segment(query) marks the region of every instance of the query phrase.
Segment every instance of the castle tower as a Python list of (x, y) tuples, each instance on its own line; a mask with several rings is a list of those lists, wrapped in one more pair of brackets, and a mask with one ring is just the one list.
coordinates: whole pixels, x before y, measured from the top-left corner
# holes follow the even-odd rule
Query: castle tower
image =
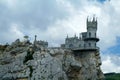
[(95, 16), (91, 19), (87, 18), (86, 23), (87, 28), (87, 32), (84, 32), (80, 33), (79, 39), (76, 35), (73, 37), (67, 37), (65, 40), (65, 45), (64, 43), (65, 48), (71, 49), (75, 51), (95, 51), (100, 49), (96, 46), (96, 44), (99, 40), (99, 38), (97, 36), (97, 20)]
[(36, 45), (37, 39), (37, 35), (35, 35), (34, 44), (34, 48)]
[(87, 37), (96, 37), (97, 25), (97, 20), (94, 16), (92, 20), (92, 21), (87, 18), (87, 24), (86, 22), (87, 28)]
[(99, 40), (99, 37), (98, 39), (96, 34), (97, 32), (97, 20), (95, 16), (91, 19), (93, 20), (89, 20), (88, 17), (86, 23), (87, 27), (87, 31), (86, 38), (84, 40), (86, 44), (86, 48), (91, 49), (97, 49), (96, 44)]

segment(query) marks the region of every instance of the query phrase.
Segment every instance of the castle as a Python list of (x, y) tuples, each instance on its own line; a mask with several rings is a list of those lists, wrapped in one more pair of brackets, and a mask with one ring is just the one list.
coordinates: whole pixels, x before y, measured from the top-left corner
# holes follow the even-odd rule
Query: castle
[(100, 67), (102, 63), (101, 60), (100, 56), (99, 49), (96, 45), (96, 44), (99, 40), (96, 35), (97, 29), (97, 20), (94, 16), (90, 21), (87, 17), (87, 32), (82, 32), (78, 38), (76, 35), (73, 37), (69, 37), (67, 36), (65, 40), (65, 44), (62, 44), (61, 47), (48, 47), (48, 42), (46, 41), (37, 40), (37, 35), (35, 35), (35, 38), (33, 43), (30, 42), (28, 36), (24, 36), (24, 41), (22, 41), (22, 42), (18, 39), (10, 45), (4, 45), (0, 46), (0, 80), (104, 80), (104, 76), (102, 72)]
[(93, 17), (92, 20), (88, 18), (87, 18), (86, 22), (87, 26), (87, 32), (84, 32), (80, 33), (79, 37), (76, 36), (76, 35), (73, 37), (69, 37), (67, 36), (65, 40), (65, 44), (62, 44), (61, 47), (64, 48), (75, 50), (85, 51), (90, 50), (88, 51), (93, 50), (98, 50), (99, 49), (96, 45), (96, 44), (99, 40), (99, 39), (96, 34), (97, 32), (97, 21), (96, 17)]
[[(79, 37), (75, 35), (74, 37), (68, 37), (68, 35), (65, 39), (65, 44), (61, 44), (61, 48), (70, 49), (74, 51), (94, 51), (99, 50), (99, 46), (98, 48), (97, 45), (96, 45), (99, 40), (99, 38), (97, 36), (97, 21), (96, 17), (94, 17), (91, 19), (87, 18), (86, 23), (87, 28), (87, 32), (84, 32), (80, 33)], [(44, 41), (37, 41), (36, 38), (38, 36), (35, 35), (34, 45), (38, 45), (46, 48), (48, 47), (48, 42)]]

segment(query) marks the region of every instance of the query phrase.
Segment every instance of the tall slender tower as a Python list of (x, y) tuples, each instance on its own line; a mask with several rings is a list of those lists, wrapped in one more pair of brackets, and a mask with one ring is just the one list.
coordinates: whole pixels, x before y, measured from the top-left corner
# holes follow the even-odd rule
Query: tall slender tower
[(96, 44), (99, 40), (99, 37), (98, 39), (96, 34), (97, 32), (97, 21), (96, 17), (93, 17), (92, 20), (89, 20), (88, 17), (86, 22), (88, 23), (86, 23), (87, 27), (87, 35), (85, 39), (84, 40), (86, 44), (87, 48), (92, 49), (97, 49)]
[(34, 44), (34, 48), (36, 45), (36, 43), (37, 39), (36, 41), (37, 35), (35, 35)]

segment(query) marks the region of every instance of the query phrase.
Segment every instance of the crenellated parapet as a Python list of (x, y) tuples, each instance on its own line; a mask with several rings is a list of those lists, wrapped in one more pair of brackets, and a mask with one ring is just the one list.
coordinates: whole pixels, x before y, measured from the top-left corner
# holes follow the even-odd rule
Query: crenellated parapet
[(97, 30), (97, 18), (94, 16), (92, 19), (88, 17), (86, 22), (87, 26), (87, 30), (89, 28), (96, 28)]

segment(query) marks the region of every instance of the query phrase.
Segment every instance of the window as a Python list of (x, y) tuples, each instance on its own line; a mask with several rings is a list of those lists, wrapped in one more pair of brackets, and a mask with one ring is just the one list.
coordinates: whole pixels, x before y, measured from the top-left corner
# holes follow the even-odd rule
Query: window
[(95, 42), (95, 46), (96, 48), (96, 44)]
[(89, 43), (89, 48), (91, 45), (91, 43)]
[(95, 36), (96, 38), (96, 34), (95, 32)]
[(79, 47), (81, 47), (81, 44), (79, 44)]
[(86, 44), (84, 44), (84, 47), (86, 47)]
[(89, 31), (89, 37), (91, 37), (91, 33)]

